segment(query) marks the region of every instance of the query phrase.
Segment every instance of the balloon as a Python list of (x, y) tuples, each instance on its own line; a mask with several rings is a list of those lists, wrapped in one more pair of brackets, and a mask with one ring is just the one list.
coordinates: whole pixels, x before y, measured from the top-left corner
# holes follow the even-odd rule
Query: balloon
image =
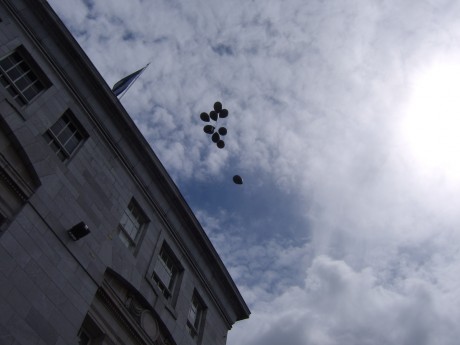
[(210, 118), (208, 114), (204, 112), (200, 114), (200, 119), (205, 122), (210, 122)]
[(229, 113), (227, 109), (222, 109), (219, 113), (219, 117), (221, 118), (225, 118), (227, 117)]
[(203, 127), (203, 131), (208, 134), (210, 134), (214, 133), (215, 127), (211, 125), (206, 125)]
[(212, 141), (215, 143), (219, 142), (220, 138), (219, 134), (217, 132), (213, 134), (212, 137)]
[(215, 102), (214, 105), (214, 109), (216, 112), (220, 112), (222, 109), (222, 104), (219, 102)]
[(218, 133), (223, 136), (225, 136), (227, 133), (227, 129), (225, 127), (221, 127), (218, 129)]
[(242, 176), (236, 175), (233, 176), (233, 181), (235, 184), (239, 184), (239, 185), (243, 184), (243, 181), (241, 177)]
[(209, 113), (211, 119), (215, 121), (217, 121), (218, 117), (218, 113), (215, 111), (211, 111), (210, 114)]
[[(228, 116), (228, 109), (222, 109), (222, 104), (218, 101), (214, 103), (213, 110), (208, 113), (204, 112), (200, 114), (200, 119), (205, 122), (210, 122), (210, 120), (217, 121), (219, 117), (224, 118)], [(223, 149), (225, 146), (225, 142), (220, 137), (227, 135), (227, 128), (221, 127), (215, 132), (215, 127), (209, 124), (204, 126), (203, 129), (204, 132), (212, 135), (211, 137), (212, 141), (216, 144), (219, 149)], [(234, 182), (238, 184), (242, 184), (242, 178), (235, 174)]]

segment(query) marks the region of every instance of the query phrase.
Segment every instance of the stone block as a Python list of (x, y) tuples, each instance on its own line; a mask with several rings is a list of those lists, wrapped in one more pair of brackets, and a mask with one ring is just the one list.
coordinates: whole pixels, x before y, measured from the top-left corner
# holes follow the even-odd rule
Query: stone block
[(58, 335), (55, 328), (45, 319), (41, 313), (34, 308), (31, 308), (25, 320), (30, 327), (46, 344), (50, 345), (54, 345), (57, 341)]
[(30, 256), (19, 243), (12, 235), (11, 232), (17, 230), (10, 226), (10, 228), (3, 235), (0, 239), (0, 243), (3, 248), (7, 251), (10, 256), (14, 258), (15, 262), (21, 267), (25, 267), (31, 258)]

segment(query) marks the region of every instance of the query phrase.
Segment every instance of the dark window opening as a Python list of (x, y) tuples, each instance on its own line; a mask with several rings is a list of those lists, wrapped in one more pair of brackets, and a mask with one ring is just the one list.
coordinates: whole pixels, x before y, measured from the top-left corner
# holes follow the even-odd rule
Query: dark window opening
[(119, 226), (120, 230), (119, 232), (119, 236), (122, 242), (129, 248), (135, 248), (137, 245), (141, 236), (143, 230), (147, 221), (145, 214), (134, 200), (132, 198), (124, 212), (120, 221)]
[(152, 278), (165, 297), (167, 299), (171, 298), (176, 287), (181, 268), (176, 259), (169, 248), (164, 244), (161, 249), (159, 255), (155, 264)]
[(42, 72), (37, 73), (38, 67), (33, 66), (32, 60), (28, 55), (23, 47), (19, 47), (18, 49), (0, 60), (0, 82), (21, 107), (31, 102), (35, 97), (49, 86), (49, 81), (45, 80), (45, 78), (39, 78), (38, 74), (44, 75)]
[(50, 127), (44, 135), (44, 137), (48, 144), (62, 161), (67, 160), (83, 141), (85, 139), (86, 135), (81, 128), (70, 112), (68, 111), (60, 117), (54, 125)]

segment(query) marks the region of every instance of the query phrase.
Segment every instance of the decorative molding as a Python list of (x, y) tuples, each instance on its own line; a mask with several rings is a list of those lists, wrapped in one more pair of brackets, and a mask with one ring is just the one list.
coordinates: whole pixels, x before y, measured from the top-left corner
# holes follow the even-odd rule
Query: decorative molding
[(128, 315), (123, 310), (117, 300), (116, 296), (107, 289), (103, 287), (100, 287), (97, 292), (97, 296), (98, 296), (105, 306), (111, 313), (114, 318), (129, 332), (138, 343), (144, 345), (151, 345), (152, 343), (150, 340), (143, 336), (141, 334), (137, 328), (135, 323), (130, 320)]
[[(105, 307), (127, 332), (133, 336), (139, 344), (146, 345), (174, 345), (174, 343), (162, 328), (164, 327), (152, 311), (152, 307), (138, 295), (140, 292), (132, 291), (132, 287), (127, 287), (125, 283), (115, 277), (115, 280), (109, 279), (105, 279), (102, 285), (97, 292), (98, 297)], [(116, 290), (120, 290), (115, 286), (120, 284), (128, 291), (124, 300)], [(116, 285), (112, 286), (113, 282)]]

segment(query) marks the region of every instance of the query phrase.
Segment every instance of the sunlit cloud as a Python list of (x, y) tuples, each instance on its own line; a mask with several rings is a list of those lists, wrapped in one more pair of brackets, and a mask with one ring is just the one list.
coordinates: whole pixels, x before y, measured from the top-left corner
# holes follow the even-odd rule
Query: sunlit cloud
[[(237, 324), (229, 334), (228, 345), (313, 344), (456, 344), (459, 336), (456, 325), (460, 295), (460, 212), (459, 114), (460, 50), (456, 42), (460, 41), (459, 4), (449, 1), (351, 1), (231, 2), (109, 1), (50, 1), (110, 85), (151, 61), (149, 68), (121, 100), (189, 202), (253, 311), (250, 319)], [(209, 139), (203, 132), (199, 114), (210, 109), (218, 99), (230, 110), (225, 150), (209, 145)], [(235, 187), (230, 178), (238, 172), (246, 183)]]

